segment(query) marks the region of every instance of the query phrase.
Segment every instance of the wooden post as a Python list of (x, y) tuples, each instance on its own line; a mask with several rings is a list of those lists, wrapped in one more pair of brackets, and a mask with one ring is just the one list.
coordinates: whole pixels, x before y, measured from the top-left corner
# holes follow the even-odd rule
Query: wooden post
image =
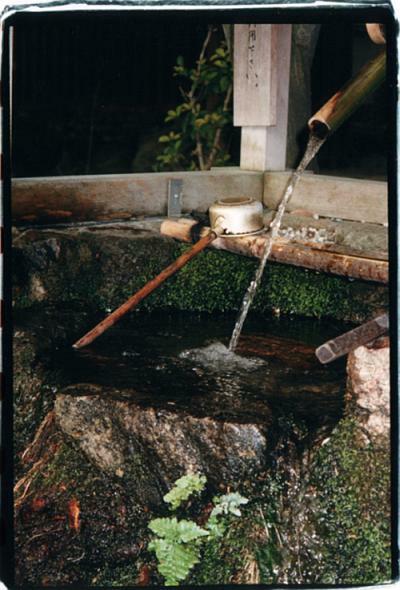
[(234, 40), (234, 125), (242, 127), (241, 146), (241, 168), (249, 170), (284, 170), (286, 166), (286, 155), (291, 37), (291, 25), (281, 24), (275, 25), (251, 24), (249, 25), (235, 25)]

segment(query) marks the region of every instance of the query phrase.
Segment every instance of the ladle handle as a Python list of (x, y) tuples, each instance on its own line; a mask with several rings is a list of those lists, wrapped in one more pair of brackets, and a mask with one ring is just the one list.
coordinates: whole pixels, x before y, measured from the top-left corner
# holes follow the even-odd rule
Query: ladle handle
[(72, 346), (77, 349), (81, 348), (91, 343), (99, 336), (118, 321), (129, 311), (135, 307), (146, 297), (150, 294), (157, 288), (167, 279), (175, 273), (200, 252), (206, 248), (217, 236), (216, 232), (210, 231), (207, 235), (203, 237), (190, 249), (185, 252), (178, 258), (125, 302), (76, 342)]

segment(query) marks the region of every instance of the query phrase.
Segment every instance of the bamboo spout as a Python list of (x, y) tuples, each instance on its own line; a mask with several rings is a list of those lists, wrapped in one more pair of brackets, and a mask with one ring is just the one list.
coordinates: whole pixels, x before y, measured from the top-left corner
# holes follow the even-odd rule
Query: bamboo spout
[(340, 90), (331, 97), (313, 117), (309, 120), (308, 125), (312, 133), (323, 138), (337, 129), (359, 106), (366, 97), (371, 93), (383, 82), (386, 72), (386, 53), (383, 49), (377, 56), (363, 67), (357, 75)]

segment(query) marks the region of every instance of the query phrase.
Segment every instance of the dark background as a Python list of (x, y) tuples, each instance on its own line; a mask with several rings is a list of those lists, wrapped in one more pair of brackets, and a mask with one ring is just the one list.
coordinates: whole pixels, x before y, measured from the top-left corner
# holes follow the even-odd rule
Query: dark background
[[(174, 22), (135, 22), (133, 18), (107, 19), (81, 19), (77, 16), (64, 21), (47, 19), (15, 24), (14, 34), (12, 149), (12, 175), (16, 177), (139, 172), (152, 171), (159, 146), (157, 140), (165, 128), (164, 119), (167, 110), (175, 106), (180, 99), (177, 81), (171, 74), (178, 55), (183, 55), (186, 64), (194, 64), (205, 36), (206, 25), (189, 23), (178, 19)], [(387, 103), (383, 86), (328, 141), (318, 156), (317, 166), (320, 172), (370, 178), (386, 178)], [(363, 24), (344, 23), (322, 24), (311, 72), (312, 87), (311, 104), (314, 111), (380, 49), (370, 41)], [(230, 165), (239, 164), (239, 130), (235, 130)], [(301, 148), (304, 143), (306, 134), (302, 133), (298, 140)]]

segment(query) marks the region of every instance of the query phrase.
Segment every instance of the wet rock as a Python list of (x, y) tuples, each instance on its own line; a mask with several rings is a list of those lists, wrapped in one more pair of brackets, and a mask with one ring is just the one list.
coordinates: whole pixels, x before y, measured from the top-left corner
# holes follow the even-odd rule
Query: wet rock
[(82, 385), (69, 388), (66, 393), (57, 395), (55, 406), (57, 419), (61, 428), (100, 469), (114, 476), (131, 480), (135, 484), (132, 491), (142, 500), (157, 505), (162, 496), (178, 477), (189, 471), (200, 472), (206, 475), (210, 484), (215, 488), (222, 484), (233, 485), (265, 469), (267, 445), (267, 424), (242, 423), (206, 416), (199, 416), (141, 405), (132, 401), (120, 401), (104, 395), (90, 395), (90, 387)]
[(18, 507), (15, 511), (15, 582), (17, 586), (52, 586), (89, 587), (99, 578), (96, 584), (107, 588), (117, 584), (119, 567), (129, 572), (129, 579), (123, 581), (130, 586), (136, 585), (137, 568), (140, 564), (140, 552), (145, 543), (148, 514), (136, 501), (130, 489), (118, 478), (112, 479), (87, 461), (82, 452), (75, 451), (58, 429), (54, 434), (55, 449), (49, 448), (40, 456), (42, 460), (31, 465), (34, 470), (19, 491)]
[[(40, 360), (41, 343), (37, 336), (26, 330), (18, 329), (14, 332), (13, 345), (13, 391), (14, 413), (14, 447), (17, 458), (33, 437), (37, 426), (52, 405), (52, 393), (46, 372)], [(18, 472), (18, 461), (16, 467)]]
[[(27, 230), (15, 238), (13, 252), (13, 298), (16, 309), (26, 308), (41, 302), (54, 305), (85, 304), (95, 311), (109, 312), (121, 304), (180, 255), (187, 247), (159, 234), (160, 221), (151, 223), (143, 221), (104, 227), (74, 227), (62, 229)], [(253, 304), (253, 310), (264, 314), (278, 308), (282, 312), (314, 317), (328, 316), (353, 321), (363, 321), (387, 303), (388, 291), (386, 285), (356, 281), (276, 263), (267, 266), (264, 279)], [(253, 277), (257, 264), (257, 260), (209, 249), (201, 253), (140, 304), (140, 310), (167, 309), (225, 313), (239, 308), (245, 291)], [(318, 242), (336, 239), (337, 230), (333, 223), (324, 228), (322, 222), (314, 220), (311, 228), (306, 219), (288, 215), (290, 221), (281, 227), (288, 235)]]
[(34, 437), (35, 432), (43, 418), (53, 406), (55, 392), (62, 381), (58, 367), (51, 366), (49, 362), (52, 353), (58, 348), (73, 340), (77, 329), (83, 330), (87, 325), (86, 313), (82, 310), (69, 310), (50, 308), (32, 308), (28, 310), (19, 310), (14, 317), (13, 352), (13, 395), (14, 449), (16, 458), (15, 469), (18, 475), (20, 467), (19, 459), (21, 454)]
[(79, 301), (84, 301), (92, 305), (97, 309), (105, 309), (119, 304), (164, 267), (172, 261), (175, 243), (145, 229), (128, 228), (124, 230), (108, 229), (95, 231), (89, 228), (79, 228), (63, 229), (65, 230), (28, 230), (16, 240), (13, 250), (14, 267), (13, 294), (15, 306), (22, 308), (44, 301), (51, 304)]
[(359, 347), (349, 354), (347, 367), (348, 375), (347, 407), (349, 413), (354, 413), (363, 425), (365, 430), (372, 436), (383, 436), (388, 437), (390, 426), (390, 348), (388, 338), (381, 338), (372, 345)]

